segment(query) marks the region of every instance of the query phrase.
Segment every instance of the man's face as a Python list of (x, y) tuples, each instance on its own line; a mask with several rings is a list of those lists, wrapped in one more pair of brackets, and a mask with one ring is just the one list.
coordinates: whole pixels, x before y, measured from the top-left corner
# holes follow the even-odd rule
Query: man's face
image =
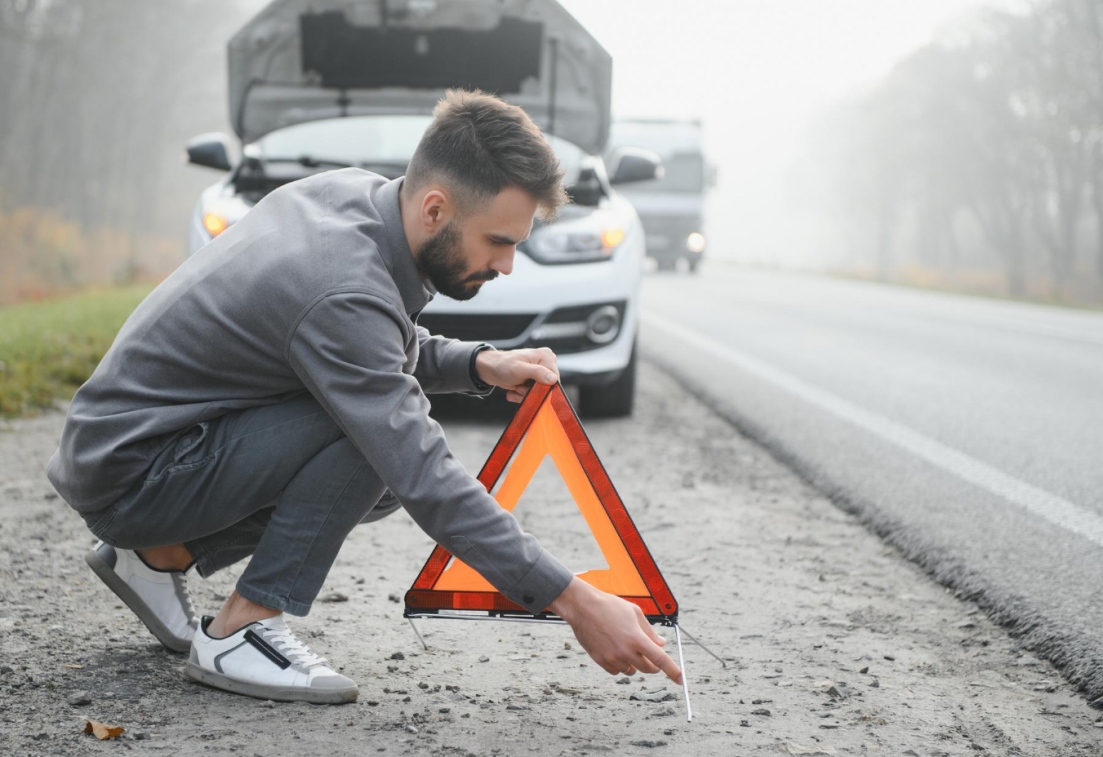
[(468, 300), (475, 296), (485, 282), (511, 272), (517, 244), (529, 236), (537, 207), (536, 201), (520, 189), (509, 187), (476, 211), (464, 218), (452, 218), (434, 235), (426, 240), (418, 250), (416, 260), (421, 273), (439, 293), (456, 300)]

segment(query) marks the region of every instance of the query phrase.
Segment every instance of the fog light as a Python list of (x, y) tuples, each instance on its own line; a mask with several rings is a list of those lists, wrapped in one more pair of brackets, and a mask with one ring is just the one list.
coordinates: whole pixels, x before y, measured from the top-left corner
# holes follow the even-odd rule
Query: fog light
[(620, 314), (615, 306), (604, 306), (595, 310), (587, 319), (587, 330), (586, 335), (590, 341), (599, 344), (607, 344), (613, 341), (619, 332), (620, 320)]
[(691, 252), (696, 253), (700, 253), (705, 249), (706, 243), (704, 235), (698, 232), (694, 232), (689, 234), (686, 240), (687, 249)]

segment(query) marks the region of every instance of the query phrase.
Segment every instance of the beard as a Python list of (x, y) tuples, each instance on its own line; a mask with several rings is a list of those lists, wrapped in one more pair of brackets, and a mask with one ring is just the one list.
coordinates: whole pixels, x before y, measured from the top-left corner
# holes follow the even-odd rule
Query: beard
[(420, 275), (429, 281), (439, 293), (456, 300), (469, 300), (477, 294), (484, 282), (492, 280), (498, 276), (498, 271), (487, 270), (466, 275), (467, 263), (462, 252), (462, 238), (454, 220), (448, 222), (438, 233), (426, 240), (419, 249), (416, 258), (416, 262)]

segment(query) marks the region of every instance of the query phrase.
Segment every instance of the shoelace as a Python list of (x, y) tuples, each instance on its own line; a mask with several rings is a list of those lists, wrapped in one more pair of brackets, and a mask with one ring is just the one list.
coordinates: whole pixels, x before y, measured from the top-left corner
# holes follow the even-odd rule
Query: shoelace
[(265, 638), (274, 644), (278, 650), (293, 662), (299, 662), (305, 667), (327, 664), (327, 660), (313, 652), (309, 647), (296, 638), (289, 628), (279, 629), (265, 627), (263, 634)]
[(189, 624), (195, 623), (196, 615), (192, 603), (184, 572), (170, 574), (178, 597), (181, 601)]

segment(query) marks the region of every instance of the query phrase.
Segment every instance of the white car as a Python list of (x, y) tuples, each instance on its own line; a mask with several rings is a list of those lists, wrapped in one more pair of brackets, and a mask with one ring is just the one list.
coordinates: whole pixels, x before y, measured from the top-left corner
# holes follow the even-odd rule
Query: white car
[(357, 166), (392, 178), (402, 175), (437, 102), (448, 87), (481, 88), (525, 108), (547, 135), (566, 171), (571, 203), (552, 224), (537, 223), (529, 240), (519, 246), (512, 273), (488, 285), (472, 301), (460, 302), (437, 296), (418, 320), (433, 333), (507, 348), (547, 346), (555, 350), (564, 383), (580, 385), (581, 412), (591, 416), (622, 416), (631, 413), (634, 395), (641, 278), (645, 244), (643, 228), (631, 204), (615, 192), (612, 185), (653, 179), (663, 171), (657, 154), (625, 147), (611, 156), (608, 174), (601, 154), (609, 132), (611, 60), (602, 47), (555, 0), (390, 0), (384, 3), (361, 0), (275, 0), (231, 38), (228, 49), (231, 115), (243, 158), (232, 167), (227, 136), (207, 133), (188, 142), (189, 162), (229, 172), (201, 194), (190, 224), (189, 245), (193, 253), (242, 216), (266, 193), (287, 182), (336, 167)]

